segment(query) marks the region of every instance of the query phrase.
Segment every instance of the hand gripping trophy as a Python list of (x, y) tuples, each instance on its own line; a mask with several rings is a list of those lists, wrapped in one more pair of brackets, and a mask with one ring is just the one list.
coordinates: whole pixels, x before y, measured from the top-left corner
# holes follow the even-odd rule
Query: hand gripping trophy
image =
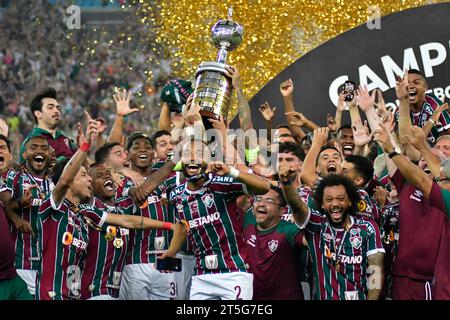
[(232, 93), (232, 80), (226, 74), (226, 62), (228, 51), (233, 51), (242, 43), (243, 27), (232, 20), (233, 7), (228, 9), (228, 18), (217, 22), (212, 28), (211, 33), (211, 40), (215, 47), (219, 49), (217, 58), (217, 62), (202, 62), (199, 66), (196, 73), (196, 82), (193, 99), (193, 103), (199, 104), (201, 108), (200, 114), (205, 118), (213, 118), (218, 119), (221, 114), (226, 122), (231, 103)]

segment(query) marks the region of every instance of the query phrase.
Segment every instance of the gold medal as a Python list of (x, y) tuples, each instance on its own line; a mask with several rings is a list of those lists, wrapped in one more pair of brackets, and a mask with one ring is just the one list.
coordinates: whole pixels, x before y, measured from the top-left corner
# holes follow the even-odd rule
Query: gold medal
[(328, 258), (332, 258), (332, 254), (329, 248), (327, 247), (329, 246), (325, 246), (325, 256)]
[(395, 236), (393, 230), (391, 230), (389, 234), (389, 241), (393, 242), (395, 240)]
[(123, 244), (123, 240), (119, 238), (117, 238), (115, 239), (113, 245), (114, 243), (115, 248), (119, 249), (122, 248)]
[(361, 212), (364, 212), (366, 210), (367, 206), (366, 202), (364, 200), (360, 200), (357, 205), (358, 206), (358, 210)]

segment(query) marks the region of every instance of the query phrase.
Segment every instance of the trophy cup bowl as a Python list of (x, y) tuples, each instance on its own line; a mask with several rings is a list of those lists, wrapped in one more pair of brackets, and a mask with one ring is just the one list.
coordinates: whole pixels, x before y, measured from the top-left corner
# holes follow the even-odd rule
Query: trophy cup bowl
[(217, 62), (202, 62), (199, 66), (196, 73), (196, 83), (192, 102), (200, 105), (200, 113), (204, 119), (205, 127), (210, 128), (211, 124), (204, 118), (211, 118), (218, 119), (222, 115), (226, 123), (231, 103), (233, 89), (231, 78), (227, 75), (226, 64), (227, 52), (236, 49), (242, 41), (243, 27), (237, 23), (231, 20), (230, 12), (228, 19), (219, 21), (212, 27), (211, 34), (211, 41), (214, 46), (219, 49)]

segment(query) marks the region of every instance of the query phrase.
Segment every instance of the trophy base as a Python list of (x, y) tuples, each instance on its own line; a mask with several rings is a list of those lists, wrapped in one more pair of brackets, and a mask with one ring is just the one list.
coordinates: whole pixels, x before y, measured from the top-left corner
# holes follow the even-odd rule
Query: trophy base
[[(212, 112), (204, 110), (200, 110), (200, 112), (199, 112), (202, 117), (203, 125), (204, 123), (205, 130), (208, 130), (213, 128), (212, 123), (207, 119), (212, 119), (219, 120), (219, 118), (220, 116)], [(227, 117), (224, 117), (225, 125), (227, 122)]]

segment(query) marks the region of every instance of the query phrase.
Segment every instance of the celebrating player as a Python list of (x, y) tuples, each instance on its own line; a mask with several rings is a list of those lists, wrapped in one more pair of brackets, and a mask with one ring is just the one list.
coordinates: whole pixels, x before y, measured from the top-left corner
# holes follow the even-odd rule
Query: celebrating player
[(286, 199), (291, 206), (294, 214), (294, 219), (298, 226), (303, 229), (310, 249), (314, 271), (315, 291), (314, 298), (318, 300), (357, 300), (364, 299), (375, 300), (379, 299), (383, 283), (383, 262), (384, 250), (382, 246), (378, 226), (372, 222), (353, 218), (358, 206), (359, 196), (356, 188), (348, 178), (333, 174), (327, 176), (320, 181), (314, 192), (314, 199), (320, 212), (313, 211), (302, 201), (291, 184), (296, 174), (288, 169), (280, 168), (279, 174)]
[(270, 187), (269, 183), (259, 176), (236, 169), (219, 162), (211, 163), (212, 169), (216, 174), (206, 174), (207, 164), (210, 158), (210, 152), (204, 141), (192, 140), (185, 143), (182, 150), (182, 168), (187, 181), (170, 192), (170, 200), (175, 207), (178, 223), (170, 247), (163, 257), (173, 257), (179, 249), (186, 238), (186, 230), (194, 243), (194, 250), (196, 257), (196, 274), (192, 279), (190, 298), (194, 300), (215, 299), (225, 299), (229, 300), (244, 299), (251, 299), (253, 292), (253, 277), (249, 270), (248, 258), (243, 241), (241, 224), (237, 215), (236, 197), (249, 192), (253, 194), (266, 194)]

